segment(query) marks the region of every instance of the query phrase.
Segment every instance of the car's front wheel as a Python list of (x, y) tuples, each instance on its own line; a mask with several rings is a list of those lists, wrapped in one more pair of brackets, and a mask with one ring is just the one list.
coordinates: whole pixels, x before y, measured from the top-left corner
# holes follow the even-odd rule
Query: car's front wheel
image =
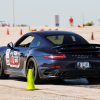
[(41, 83), (42, 81), (42, 79), (40, 79), (38, 71), (37, 63), (35, 59), (35, 57), (34, 59), (33, 57), (29, 59), (27, 65), (28, 70), (29, 69), (32, 69), (33, 76), (34, 78), (34, 82), (37, 83)]
[(86, 79), (89, 81), (87, 82), (92, 83), (100, 83), (100, 77), (91, 77)]

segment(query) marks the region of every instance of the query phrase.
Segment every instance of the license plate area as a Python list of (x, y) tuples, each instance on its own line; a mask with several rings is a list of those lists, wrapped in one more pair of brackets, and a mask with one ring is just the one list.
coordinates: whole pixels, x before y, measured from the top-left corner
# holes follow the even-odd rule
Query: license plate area
[(77, 62), (77, 68), (80, 69), (85, 69), (90, 68), (89, 62)]

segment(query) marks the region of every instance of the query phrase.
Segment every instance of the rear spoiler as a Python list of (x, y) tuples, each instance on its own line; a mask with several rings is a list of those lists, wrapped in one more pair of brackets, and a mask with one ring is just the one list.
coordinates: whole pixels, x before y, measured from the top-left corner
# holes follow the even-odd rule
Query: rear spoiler
[(60, 45), (53, 47), (52, 48), (52, 49), (56, 49), (66, 47), (66, 48), (69, 47), (76, 47), (83, 46), (81, 47), (90, 46), (95, 48), (96, 47), (100, 47), (100, 44), (66, 44), (64, 45)]
[(57, 50), (57, 52), (62, 53), (94, 53), (92, 52), (96, 53), (94, 52), (99, 52), (100, 48), (92, 48), (90, 49), (63, 49)]

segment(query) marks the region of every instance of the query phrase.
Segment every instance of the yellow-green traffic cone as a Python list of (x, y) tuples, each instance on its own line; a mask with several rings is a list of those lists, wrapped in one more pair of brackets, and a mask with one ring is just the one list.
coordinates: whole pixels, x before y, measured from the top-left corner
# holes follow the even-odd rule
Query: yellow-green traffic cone
[(33, 76), (32, 69), (30, 69), (29, 68), (28, 73), (27, 86), (28, 87), (24, 90), (35, 90), (39, 88), (35, 88), (35, 86)]
[(28, 30), (29, 32), (30, 30), (30, 26)]

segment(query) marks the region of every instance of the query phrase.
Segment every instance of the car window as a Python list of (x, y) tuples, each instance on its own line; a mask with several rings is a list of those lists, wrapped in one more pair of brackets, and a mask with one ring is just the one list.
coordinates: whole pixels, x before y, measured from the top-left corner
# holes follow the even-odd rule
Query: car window
[(87, 44), (88, 42), (80, 36), (78, 35), (66, 34), (68, 35), (65, 34), (63, 35), (51, 35), (53, 36), (49, 35), (51, 36), (46, 36), (46, 38), (54, 44), (56, 45), (69, 44)]
[(23, 38), (18, 41), (15, 45), (15, 47), (29, 47), (30, 44), (34, 38), (34, 36), (24, 36)]
[(15, 47), (38, 47), (43, 45), (43, 43), (37, 38), (33, 36), (25, 36), (19, 40), (15, 45)]
[(64, 39), (64, 36), (62, 35), (58, 35), (56, 36), (48, 36), (47, 39), (48, 39), (55, 44), (62, 44)]
[(43, 45), (43, 43), (37, 38), (35, 36), (31, 43), (29, 47), (39, 47)]
[(22, 41), (19, 45), (23, 45), (26, 44), (31, 43), (34, 38), (35, 37), (29, 36), (27, 38)]

